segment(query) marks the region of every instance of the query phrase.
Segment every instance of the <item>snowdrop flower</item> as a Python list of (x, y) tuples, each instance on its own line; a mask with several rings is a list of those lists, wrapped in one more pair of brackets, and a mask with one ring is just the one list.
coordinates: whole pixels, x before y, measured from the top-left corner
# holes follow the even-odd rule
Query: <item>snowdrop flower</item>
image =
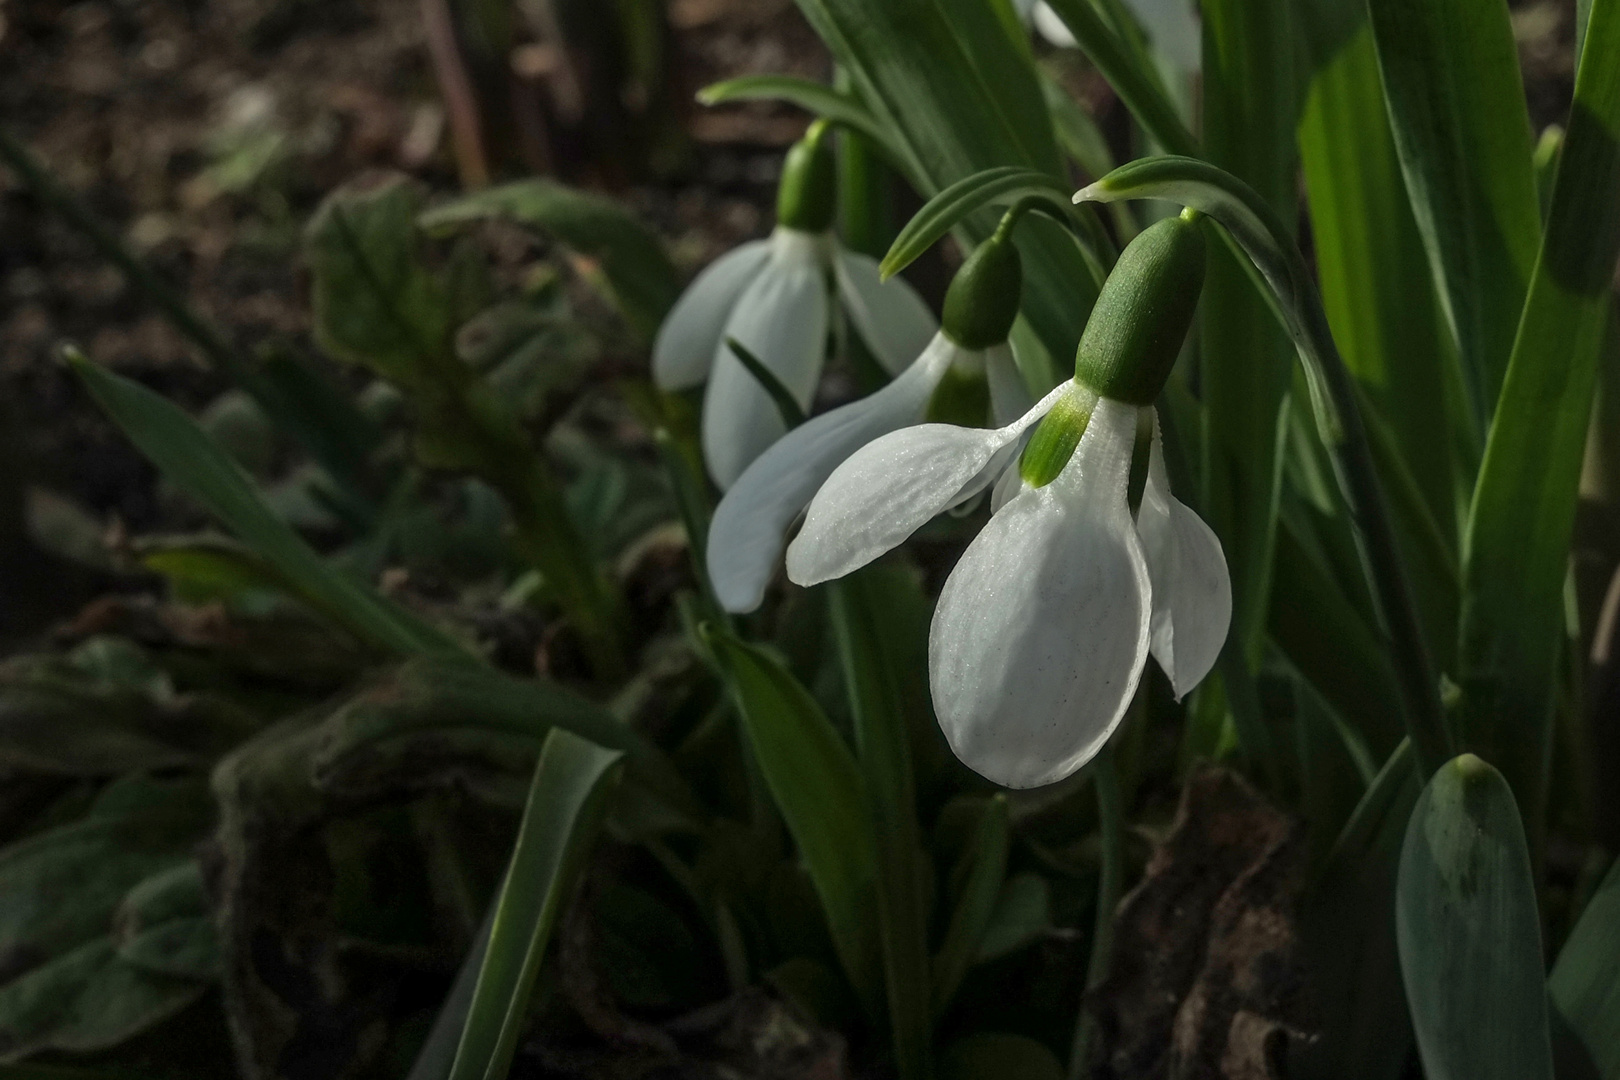
[[(1125, 0), (1125, 4), (1136, 18), (1156, 50), (1178, 70), (1187, 73), (1197, 73), (1201, 67), (1201, 26), (1195, 7), (1187, 0)], [(1078, 43), (1069, 28), (1044, 0), (1012, 0), (1020, 15), (1049, 43), (1060, 48), (1073, 47)]]
[(826, 124), (818, 121), (787, 156), (778, 195), (778, 224), (769, 238), (745, 244), (712, 263), (695, 279), (670, 312), (656, 338), (653, 353), (653, 379), (662, 390), (684, 390), (706, 383), (702, 420), (702, 449), (710, 474), (719, 487), (726, 490), (758, 455), (784, 434), (786, 427), (771, 397), (728, 346), (732, 339), (761, 361), (804, 410), (808, 408), (821, 375), (834, 298), (878, 361), (890, 373), (901, 371), (933, 335), (936, 323), (923, 300), (903, 281), (882, 282), (874, 259), (842, 249), (830, 229), (835, 209), (834, 163), (825, 141)]
[(834, 469), (859, 448), (891, 431), (933, 419), (978, 427), (987, 422), (1006, 423), (1023, 413), (1031, 403), (1006, 340), (1018, 308), (1021, 283), (1020, 259), (1009, 235), (1010, 223), (979, 247), (960, 268), (946, 297), (944, 326), (902, 373), (880, 391), (804, 422), (759, 456), (722, 498), (711, 524), (707, 553), (709, 573), (721, 606), (734, 613), (757, 609), (784, 551), (787, 532)]
[(1051, 783), (1071, 774), (1095, 754), (1124, 716), (1151, 651), (1180, 697), (1208, 674), (1226, 637), (1231, 615), (1230, 583), (1221, 547), (1211, 529), (1169, 492), (1153, 403), (1168, 375), (1191, 320), (1203, 279), (1204, 245), (1193, 213), (1151, 226), (1126, 249), (1105, 285), (1078, 349), (1075, 380), (1062, 384), (1017, 421), (996, 430), (976, 430), (935, 423), (906, 428), (872, 442), (844, 462), (815, 496), (786, 560), (790, 579), (806, 586), (847, 574), (900, 543), (937, 513), (987, 485), (1038, 422), (1017, 464), (1018, 487), (970, 545), (944, 585), (930, 632), (930, 681), (936, 714), (954, 752), (971, 768), (999, 784), (1022, 788)]

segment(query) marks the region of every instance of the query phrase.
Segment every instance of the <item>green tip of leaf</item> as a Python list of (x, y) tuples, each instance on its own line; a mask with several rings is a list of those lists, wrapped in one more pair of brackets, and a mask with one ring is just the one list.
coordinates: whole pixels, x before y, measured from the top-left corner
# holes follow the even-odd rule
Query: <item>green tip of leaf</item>
[(1464, 753), (1453, 759), (1452, 766), (1464, 782), (1471, 784), (1487, 780), (1496, 775), (1498, 771), (1487, 762), (1472, 753)]

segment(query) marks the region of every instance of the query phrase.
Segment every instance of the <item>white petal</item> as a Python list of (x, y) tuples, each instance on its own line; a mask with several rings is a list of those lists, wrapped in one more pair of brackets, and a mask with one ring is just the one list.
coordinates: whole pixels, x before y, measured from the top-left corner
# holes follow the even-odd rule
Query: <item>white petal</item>
[(1006, 342), (985, 350), (985, 366), (990, 395), (992, 420), (997, 426), (1009, 423), (1026, 412), (1033, 405), (1033, 399), (1017, 365), (1011, 348)]
[(1230, 578), (1220, 542), (1208, 525), (1170, 493), (1156, 416), (1148, 477), (1136, 523), (1153, 584), (1152, 653), (1169, 678), (1178, 699), (1197, 685), (1214, 666), (1228, 633), (1232, 610)]
[(700, 385), (707, 377), (724, 326), (739, 296), (764, 265), (770, 253), (769, 241), (761, 240), (746, 243), (715, 260), (694, 279), (665, 318), (654, 343), (652, 365), (654, 381), (661, 389), (673, 391)]
[(892, 375), (899, 373), (926, 347), (938, 328), (938, 323), (924, 301), (908, 283), (897, 277), (884, 282), (880, 278), (878, 262), (863, 254), (840, 250), (836, 262), (837, 282), (841, 301), (855, 328), (881, 365)]
[(1097, 406), (1074, 457), (1051, 485), (1026, 489), (990, 520), (950, 575), (937, 606), (930, 635), (930, 678), (936, 714), (951, 747), (964, 763), (995, 783), (1018, 789), (1052, 783), (1074, 772), (1094, 755), (1118, 724), (1130, 704), (1148, 653), (1152, 586), (1126, 500), (1136, 409), (1104, 399)]
[(771, 397), (735, 356), (724, 339), (733, 337), (771, 371), (799, 404), (807, 410), (822, 370), (828, 324), (828, 299), (823, 266), (808, 248), (778, 249), (738, 299), (717, 348), (703, 406), (702, 443), (706, 465), (719, 488), (727, 489), (755, 458), (785, 433), (786, 427)]
[(1185, 72), (1198, 72), (1201, 66), (1201, 31), (1197, 15), (1189, 0), (1124, 0), (1136, 16), (1155, 48), (1176, 67)]
[(998, 513), (1008, 502), (1022, 492), (1024, 484), (1021, 474), (1016, 466), (1009, 466), (996, 482), (992, 493), (991, 510), (992, 514)]
[(1074, 47), (1077, 43), (1075, 37), (1058, 15), (1043, 0), (1035, 5), (1032, 15), (1032, 22), (1035, 29), (1048, 43), (1060, 48)]
[(1057, 388), (1015, 423), (999, 429), (964, 428), (946, 424), (924, 424), (895, 431), (866, 445), (837, 468), (811, 501), (805, 524), (787, 551), (788, 578), (801, 585), (813, 585), (850, 573), (898, 545), (937, 514), (984, 489), (1000, 475), (1005, 452), (1016, 447), (1021, 434), (1044, 415), (1058, 397), (1072, 389), (1071, 382)]
[(752, 464), (722, 498), (711, 523), (706, 558), (718, 600), (727, 611), (745, 612), (757, 609), (786, 545), (786, 531), (804, 510), (816, 492), (840, 464), (867, 443), (894, 430), (920, 422), (936, 386), (960, 348), (938, 334), (928, 348), (904, 373), (874, 394), (811, 419), (776, 442)]

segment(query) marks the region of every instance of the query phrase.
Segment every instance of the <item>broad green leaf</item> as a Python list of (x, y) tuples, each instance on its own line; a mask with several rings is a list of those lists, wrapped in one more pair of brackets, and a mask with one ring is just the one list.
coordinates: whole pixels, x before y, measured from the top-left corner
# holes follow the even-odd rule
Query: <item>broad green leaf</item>
[(1547, 984), (1551, 1000), (1577, 1036), (1604, 1080), (1620, 1077), (1620, 862), (1616, 862), (1590, 901), (1560, 952)]
[(1307, 376), (1319, 434), (1332, 462), (1335, 479), (1356, 528), (1357, 545), (1369, 591), (1378, 600), (1400, 679), (1405, 717), (1420, 761), (1436, 765), (1450, 756), (1450, 736), (1440, 712), (1437, 677), (1434, 673), (1400, 550), (1360, 416), (1355, 387), (1337, 351), (1320, 298), (1285, 225), (1251, 187), (1214, 166), (1188, 158), (1166, 157), (1134, 161), (1079, 192), (1075, 200), (1112, 201), (1129, 198), (1165, 198), (1200, 210), (1218, 221), (1252, 262), (1276, 302), (1276, 313), (1288, 329)]
[[(1421, 244), (1406, 196), (1384, 106), (1370, 30), (1363, 28), (1317, 76), (1309, 92), (1298, 136), (1306, 179), (1317, 268), (1328, 321), (1346, 363), (1388, 427), (1432, 514), (1446, 536), (1454, 535), (1456, 481), (1452, 464), (1452, 435), (1443, 390), (1453, 363), (1442, 343), (1442, 330)], [(1431, 636), (1431, 644), (1450, 652), (1455, 623), (1445, 634)]]
[(1582, 461), (1620, 241), (1620, 32), (1620, 3), (1598, 0), (1593, 5), (1548, 224), (1482, 463), (1464, 541), (1464, 597), (1459, 649), (1462, 731), (1468, 745), (1504, 769), (1535, 835), (1543, 818), (1552, 726), (1550, 721), (1563, 637), (1563, 592)]
[(592, 262), (582, 267), (643, 336), (650, 339), (680, 292), (680, 278), (658, 239), (623, 206), (609, 199), (576, 190), (546, 179), (529, 179), (482, 190), (425, 212), (419, 220), (423, 228), (439, 232), (460, 224), (501, 217), (544, 231)]
[(1047, 0), (1053, 10), (1075, 36), (1077, 44), (1108, 81), (1143, 129), (1170, 153), (1191, 156), (1198, 152), (1198, 142), (1181, 120), (1173, 104), (1165, 93), (1156, 72), (1144, 65), (1105, 23), (1090, 0)]
[[(1204, 409), (1201, 511), (1222, 540), (1233, 587), (1233, 632), (1252, 671), (1260, 658), (1269, 591), (1292, 365), (1288, 342), (1268, 310), (1267, 302), (1251, 288), (1243, 259), (1218, 246), (1212, 252), (1200, 307), (1199, 383)], [(1204, 33), (1202, 96), (1203, 154), (1209, 161), (1248, 184), (1285, 226), (1296, 218), (1296, 163), (1293, 134), (1298, 110), (1290, 0), (1207, 0), (1201, 5)]]
[(1038, 940), (1052, 926), (1050, 885), (1046, 878), (1032, 872), (1023, 872), (1007, 878), (1002, 884), (984, 931), (973, 954), (973, 962), (987, 962), (1010, 954)]
[(246, 473), (211, 441), (188, 415), (161, 396), (132, 381), (91, 363), (75, 352), (69, 362), (98, 403), (165, 476), (219, 518), (226, 527), (297, 588), (300, 600), (371, 646), (400, 655), (423, 653), (466, 655), (465, 648), (443, 632), (387, 600), (327, 562), (271, 510)]
[(1414, 809), (1401, 851), (1396, 894), (1396, 924), (1402, 973), (1419, 1051), (1429, 1080), (1552, 1080), (1552, 1066), (1537, 901), (1524, 829), (1510, 789), (1500, 773), (1478, 758), (1466, 753), (1441, 767), (1425, 788)]
[(200, 865), (194, 858), (142, 880), (127, 893), (114, 917), (114, 938), (120, 959), (151, 972), (208, 981), (218, 980), (223, 967), (222, 954)]
[(120, 958), (111, 939), (103, 936), (35, 968), (0, 988), (0, 1062), (11, 1062), (46, 1049), (81, 1053), (109, 1049), (186, 1007), (208, 990), (207, 982), (155, 974)]
[(902, 270), (967, 217), (984, 206), (1011, 205), (1025, 199), (1036, 200), (1057, 207), (1054, 216), (1067, 216), (1063, 204), (1067, 203), (1070, 193), (1069, 186), (1048, 174), (1017, 166), (1004, 166), (968, 176), (939, 192), (915, 214), (892, 243), (880, 266), (881, 273), (886, 279)]
[(1046, 1045), (1026, 1036), (983, 1032), (962, 1037), (951, 1043), (942, 1052), (939, 1073), (940, 1080), (983, 1080), (993, 1076), (999, 1080), (1061, 1080), (1064, 1074), (1058, 1059)]
[(1322, 869), (1303, 899), (1300, 923), (1301, 937), (1322, 1019), (1321, 1038), (1306, 1046), (1294, 1046), (1289, 1073), (1303, 1080), (1396, 1080), (1402, 1075), (1411, 1049), (1412, 1031), (1400, 970), (1394, 910), (1397, 871), (1402, 842), (1420, 792), (1409, 743), (1402, 742), (1367, 788)]
[(1440, 305), (1460, 355), (1476, 429), (1484, 432), (1496, 404), (1541, 232), (1531, 163), (1532, 139), (1513, 33), (1505, 0), (1433, 0), (1424, 4), (1397, 0), (1370, 0), (1368, 6), (1391, 125), (1411, 206), (1428, 258)]
[(888, 1013), (899, 1075), (906, 1080), (930, 1075), (932, 1005), (927, 944), (928, 900), (932, 890), (922, 852), (908, 728), (902, 708), (899, 676), (889, 665), (878, 592), (869, 583), (870, 572), (862, 572), (832, 584), (830, 615), (854, 722), (857, 759), (871, 812), (876, 855), (878, 916), (883, 944)]
[(527, 1024), (530, 993), (562, 906), (568, 901), (581, 864), (595, 836), (606, 801), (618, 777), (619, 752), (605, 749), (560, 729), (548, 735), (534, 777), (510, 863), (497, 900), (489, 940), (450, 1073), (451, 1080), (505, 1080), (519, 1038)]
[(782, 100), (798, 106), (813, 114), (860, 133), (873, 141), (891, 158), (900, 158), (900, 152), (894, 148), (892, 135), (853, 94), (823, 84), (792, 76), (770, 75), (753, 75), (735, 78), (712, 84), (699, 91), (696, 99), (707, 107), (734, 101), (761, 100)]
[(933, 1006), (936, 1019), (945, 1012), (973, 961), (997, 911), (1005, 877), (1009, 848), (1009, 819), (1006, 797), (999, 795), (985, 802), (972, 838), (962, 857), (967, 872), (943, 940), (933, 960)]
[(870, 1016), (882, 1016), (884, 954), (879, 926), (872, 916), (878, 904), (878, 871), (869, 796), (857, 761), (809, 693), (782, 664), (768, 654), (719, 630), (710, 629), (705, 636), (734, 696), (758, 766), (798, 848), (818, 896), (839, 958)]

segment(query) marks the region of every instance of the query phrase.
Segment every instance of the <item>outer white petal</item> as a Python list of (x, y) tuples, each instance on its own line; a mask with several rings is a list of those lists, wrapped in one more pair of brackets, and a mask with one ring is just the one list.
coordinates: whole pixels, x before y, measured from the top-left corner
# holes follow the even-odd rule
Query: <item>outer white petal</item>
[(1023, 415), (1033, 404), (1033, 399), (1017, 365), (1011, 347), (1004, 343), (985, 350), (985, 370), (990, 393), (992, 421), (998, 426), (1006, 424)]
[(1168, 676), (1178, 699), (1198, 684), (1212, 668), (1227, 637), (1232, 613), (1232, 596), (1229, 574), (1220, 542), (1208, 525), (1169, 492), (1157, 419), (1146, 485), (1136, 522), (1153, 585), (1152, 654)]
[(1050, 44), (1062, 48), (1074, 47), (1077, 43), (1075, 37), (1058, 15), (1042, 0), (1034, 5), (1031, 18), (1032, 23), (1037, 32)]
[(898, 545), (937, 514), (980, 491), (1000, 475), (1001, 455), (1016, 445), (1023, 432), (1041, 418), (1062, 393), (1070, 392), (1071, 384), (1063, 383), (1014, 424), (998, 429), (965, 428), (946, 424), (924, 424), (895, 431), (864, 446), (836, 469), (811, 501), (804, 526), (787, 551), (788, 578), (801, 585), (813, 585), (848, 574)]
[(759, 455), (786, 432), (786, 426), (769, 394), (738, 360), (725, 341), (733, 337), (772, 372), (803, 408), (808, 408), (822, 371), (830, 310), (824, 270), (816, 245), (825, 244), (825, 239), (778, 228), (772, 239), (771, 258), (739, 297), (717, 347), (703, 406), (702, 441), (705, 460), (713, 479), (722, 490), (728, 488)]
[(836, 262), (837, 281), (840, 299), (855, 328), (881, 365), (892, 375), (900, 372), (926, 347), (938, 328), (938, 323), (924, 301), (908, 283), (897, 277), (884, 282), (880, 278), (878, 262), (863, 254), (840, 250)]
[(730, 612), (745, 612), (757, 609), (786, 545), (786, 533), (836, 467), (867, 443), (894, 430), (920, 422), (936, 386), (960, 348), (940, 334), (905, 372), (876, 393), (811, 419), (776, 442), (752, 464), (722, 498), (711, 524), (706, 559), (719, 603)]
[(1030, 788), (1062, 779), (1087, 762), (1108, 738), (1127, 710), (1148, 654), (1151, 602), (1149, 574), (1125, 498), (1136, 419), (1134, 407), (1100, 400), (1075, 455), (1056, 480), (1041, 489), (1026, 489), (990, 520), (948, 578), (934, 616), (930, 638), (930, 671), (933, 701), (941, 727), (958, 758), (981, 775), (1007, 787)]
[(767, 261), (770, 251), (769, 241), (759, 240), (741, 245), (712, 262), (692, 282), (663, 321), (653, 346), (652, 369), (655, 384), (666, 390), (681, 390), (701, 384), (707, 378), (724, 326), (739, 296)]
[(1024, 483), (1018, 468), (1010, 464), (995, 483), (992, 493), (991, 510), (992, 514), (998, 513), (1005, 505), (1024, 490)]

